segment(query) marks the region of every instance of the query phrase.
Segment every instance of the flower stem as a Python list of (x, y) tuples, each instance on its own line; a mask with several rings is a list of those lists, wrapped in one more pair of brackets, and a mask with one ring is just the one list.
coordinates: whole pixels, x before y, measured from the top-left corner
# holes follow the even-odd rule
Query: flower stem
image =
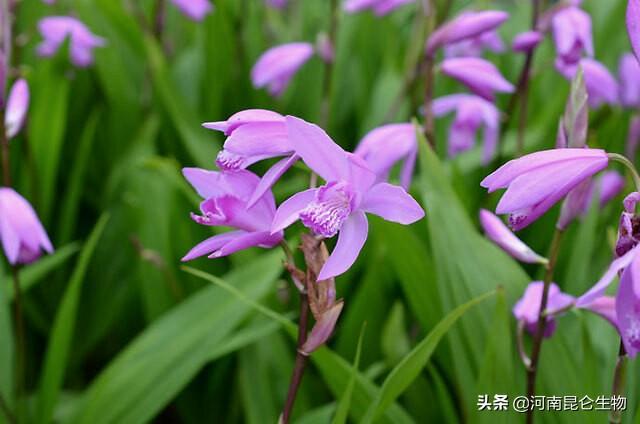
[[(323, 95), (321, 109), (320, 126), (326, 130), (329, 130), (330, 116), (330, 110), (332, 101), (333, 87), (333, 72), (335, 57), (325, 59), (324, 64), (323, 89)], [(334, 57), (337, 50), (336, 45), (338, 26), (339, 9), (337, 0), (331, 0), (330, 5), (330, 19), (328, 35), (329, 46), (334, 50)]]
[[(431, 52), (424, 57), (424, 115), (424, 134), (431, 147), (435, 150), (436, 146), (434, 126), (434, 117), (432, 108), (434, 80), (434, 66), (435, 58)], [(428, 13), (427, 20), (427, 38), (435, 30), (437, 15), (436, 4), (433, 0), (425, 1), (426, 12)]]
[(636, 191), (640, 191), (640, 176), (637, 170), (631, 161), (624, 156), (620, 154), (614, 153), (608, 153), (607, 155), (610, 160), (620, 163), (626, 167), (630, 172), (636, 187)]
[[(558, 256), (563, 231), (556, 228), (550, 247), (549, 260), (545, 273), (543, 291), (538, 316), (537, 326), (533, 341), (532, 351), (530, 359), (530, 365), (527, 369), (527, 398), (531, 399), (535, 394), (535, 387), (540, 353), (547, 320), (544, 314), (547, 305), (550, 285), (551, 285), (554, 270)], [(527, 424), (532, 424), (534, 408), (530, 408), (527, 412), (527, 416), (526, 420)]]
[(291, 415), (297, 394), (308, 360), (308, 356), (302, 353), (302, 349), (307, 337), (307, 332), (309, 309), (308, 298), (306, 292), (300, 292), (300, 315), (298, 327), (298, 333), (297, 350), (293, 374), (291, 380), (284, 407), (279, 422), (283, 424), (288, 424), (290, 420)]
[[(626, 359), (626, 352), (622, 341), (621, 339), (614, 375), (612, 391), (612, 396), (621, 396), (624, 390), (626, 375), (627, 360)], [(619, 424), (622, 420), (622, 411), (616, 408), (611, 410), (609, 414), (609, 424)]]

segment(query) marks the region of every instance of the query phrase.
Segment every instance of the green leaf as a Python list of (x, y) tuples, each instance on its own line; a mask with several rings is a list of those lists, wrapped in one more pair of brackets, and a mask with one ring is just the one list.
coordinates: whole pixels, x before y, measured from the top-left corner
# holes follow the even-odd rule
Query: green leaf
[[(226, 344), (233, 330), (247, 315), (250, 310), (244, 303), (227, 294), (217, 286), (212, 285), (202, 289), (163, 315), (132, 341), (100, 374), (88, 389), (83, 404), (73, 422), (95, 424), (124, 422), (132, 424), (148, 422), (187, 384), (212, 357), (212, 353)], [(249, 299), (258, 299), (273, 287), (273, 283), (281, 271), (281, 257), (276, 254), (267, 254), (226, 276), (224, 280)]]
[(10, 406), (14, 399), (14, 354), (15, 350), (11, 314), (11, 302), (9, 296), (7, 296), (7, 288), (11, 285), (7, 283), (10, 277), (0, 275), (0, 340), (3, 340), (0, 344), (0, 395)]
[(108, 221), (109, 217), (105, 214), (100, 218), (83, 249), (66, 290), (53, 325), (44, 363), (42, 375), (38, 392), (38, 407), (37, 412), (38, 422), (50, 422), (63, 382), (69, 353), (73, 339), (74, 328), (76, 324), (76, 315), (82, 287), (88, 265), (97, 244)]
[(350, 409), (352, 396), (357, 376), (361, 353), (363, 336), (366, 327), (366, 323), (363, 323), (358, 340), (356, 352), (349, 381), (338, 404), (336, 412), (332, 422), (334, 424), (345, 424), (347, 421), (349, 410)]
[(441, 339), (464, 313), (472, 307), (481, 302), (493, 296), (496, 292), (489, 292), (474, 299), (458, 307), (445, 316), (415, 348), (407, 355), (403, 359), (391, 372), (385, 380), (378, 395), (369, 408), (363, 422), (368, 423), (372, 422), (394, 402), (410, 385), (426, 365)]

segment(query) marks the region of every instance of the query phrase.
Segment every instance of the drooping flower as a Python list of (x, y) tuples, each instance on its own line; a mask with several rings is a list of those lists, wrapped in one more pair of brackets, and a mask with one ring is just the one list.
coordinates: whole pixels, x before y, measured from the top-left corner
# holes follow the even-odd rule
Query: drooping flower
[(556, 68), (564, 75), (573, 74), (584, 53), (591, 58), (594, 55), (591, 19), (588, 13), (576, 6), (570, 6), (561, 9), (554, 13), (552, 21), (553, 36), (557, 54), (556, 61)]
[(517, 52), (527, 53), (536, 48), (541, 41), (542, 41), (544, 37), (540, 31), (529, 31), (523, 32), (517, 35), (514, 38), (512, 42), (512, 49)]
[(535, 252), (507, 228), (500, 218), (487, 210), (481, 209), (479, 215), (481, 224), (488, 238), (498, 245), (500, 248), (519, 261), (527, 263), (534, 263), (545, 264), (549, 261)]
[(459, 42), (466, 39), (478, 36), (484, 32), (494, 30), (507, 20), (509, 16), (507, 12), (490, 10), (489, 11), (471, 12), (464, 12), (445, 24), (441, 26), (432, 33), (427, 42), (426, 49), (426, 53), (429, 57), (434, 54), (436, 50), (443, 46), (450, 44)]
[(93, 50), (97, 47), (103, 47), (106, 43), (104, 39), (95, 35), (81, 22), (76, 18), (65, 16), (54, 16), (42, 18), (39, 22), (38, 27), (43, 39), (38, 48), (38, 55), (45, 57), (49, 57), (55, 55), (58, 50), (68, 37), (70, 40), (70, 55), (72, 63), (79, 67), (86, 67), (90, 65), (94, 62), (94, 57)]
[(630, 108), (636, 108), (640, 107), (640, 64), (634, 55), (630, 53), (624, 53), (620, 59), (618, 72), (620, 84), (619, 85), (619, 96), (622, 106)]
[(415, 126), (410, 123), (396, 123), (381, 126), (370, 131), (360, 142), (354, 153), (364, 159), (369, 167), (376, 173), (379, 181), (387, 181), (392, 167), (398, 162), (404, 159), (404, 163), (400, 175), (400, 181), (403, 188), (407, 191), (410, 185), (416, 160), (418, 147)]
[(463, 58), (454, 58), (446, 59), (442, 62), (441, 67), (442, 73), (455, 79), (465, 85), (476, 94), (490, 101), (495, 99), (494, 92), (514, 92), (514, 86), (504, 78), (498, 69), (492, 63), (480, 58), (469, 57)]
[(448, 147), (448, 154), (452, 157), (473, 147), (475, 143), (477, 131), (484, 125), (483, 163), (488, 163), (493, 157), (496, 150), (499, 133), (500, 115), (494, 104), (478, 96), (466, 94), (453, 94), (435, 99), (432, 105), (432, 111), (437, 118), (456, 110), (456, 116), (452, 125), (449, 130)]
[(502, 53), (505, 49), (503, 41), (497, 31), (491, 30), (482, 33), (474, 37), (450, 44), (444, 47), (444, 51), (445, 57), (477, 57), (482, 55), (485, 50), (495, 53)]
[(26, 118), (29, 105), (29, 87), (25, 79), (18, 79), (13, 85), (9, 93), (7, 101), (7, 105), (5, 113), (5, 127), (7, 139), (10, 139), (16, 136), (22, 128)]
[[(517, 320), (523, 323), (528, 332), (532, 334), (536, 333), (544, 285), (543, 281), (534, 281), (528, 285), (521, 299), (515, 305), (513, 309), (513, 313)], [(555, 283), (551, 283), (548, 292), (547, 306), (546, 311), (558, 311), (563, 310), (571, 306), (575, 299), (571, 296), (563, 293)], [(556, 327), (556, 322), (554, 314), (548, 313), (545, 320), (547, 320), (543, 336), (547, 338), (552, 336)]]
[(416, 0), (346, 0), (344, 7), (345, 12), (350, 13), (354, 13), (369, 9), (373, 11), (378, 16), (383, 16), (406, 4), (414, 2)]
[(636, 58), (640, 61), (640, 0), (629, 0), (626, 12), (626, 20), (627, 30), (628, 36)]
[(289, 140), (285, 123), (284, 117), (276, 112), (262, 109), (250, 109), (238, 112), (225, 121), (211, 122), (202, 124), (205, 128), (224, 132), (228, 137), (224, 144), (223, 149), (217, 154), (216, 163), (221, 170), (229, 172), (245, 169), (256, 162), (266, 159), (285, 156), (284, 158), (273, 165), (265, 174), (256, 188), (256, 190), (249, 200), (248, 205), (252, 206), (299, 158)]
[(0, 238), (4, 252), (9, 262), (14, 265), (31, 263), (40, 257), (43, 250), (49, 253), (53, 253), (53, 247), (36, 213), (27, 200), (11, 188), (0, 187)]
[(278, 96), (285, 90), (291, 79), (302, 65), (308, 61), (314, 53), (313, 44), (302, 42), (296, 42), (281, 45), (272, 48), (263, 53), (257, 61), (251, 71), (251, 76), (254, 87), (258, 88), (267, 87), (271, 95)]
[(335, 248), (320, 272), (318, 279), (323, 280), (342, 274), (354, 263), (367, 238), (368, 224), (365, 212), (376, 214), (387, 220), (404, 224), (410, 224), (424, 217), (424, 212), (418, 203), (401, 187), (385, 183), (376, 183), (377, 176), (360, 157), (346, 152), (331, 140), (323, 130), (298, 118), (287, 116), (286, 121), (290, 140), (296, 145), (296, 150), (306, 164), (317, 174), (326, 181), (325, 185), (298, 193), (281, 204), (277, 211), (272, 224), (272, 232), (278, 232), (299, 220), (315, 234), (321, 237), (330, 238), (339, 233)]
[(213, 9), (213, 5), (207, 0), (171, 0), (174, 5), (186, 16), (195, 21), (202, 21)]
[(636, 213), (636, 206), (639, 201), (640, 203), (640, 192), (633, 192), (627, 195), (623, 201), (624, 210), (621, 214), (618, 231), (618, 235), (615, 248), (616, 255), (620, 257), (624, 255), (636, 246), (637, 246), (640, 241), (640, 217)]
[(216, 258), (226, 256), (240, 250), (255, 246), (266, 248), (270, 248), (279, 244), (283, 237), (283, 231), (271, 232), (271, 223), (276, 210), (275, 201), (271, 191), (267, 191), (254, 206), (248, 207), (247, 203), (259, 183), (259, 177), (249, 171), (241, 170), (234, 172), (222, 172), (212, 171), (196, 168), (183, 168), (183, 175), (203, 199), (200, 205), (201, 215), (192, 214), (192, 219), (197, 223), (208, 226), (220, 226), (231, 227), (236, 230), (211, 237), (198, 244), (183, 257), (181, 261), (188, 261), (206, 255), (210, 258)]
[(635, 115), (630, 121), (628, 133), (626, 143), (625, 153), (628, 158), (630, 158), (633, 163), (636, 156), (637, 149), (640, 144), (640, 116)]
[(608, 156), (604, 150), (596, 149), (569, 149), (554, 149), (536, 152), (510, 161), (488, 176), (481, 182), (481, 186), (487, 188), (490, 193), (501, 188), (507, 188), (496, 209), (497, 214), (510, 214), (509, 218), (510, 226), (516, 231), (526, 227), (538, 218), (579, 184), (608, 166)]

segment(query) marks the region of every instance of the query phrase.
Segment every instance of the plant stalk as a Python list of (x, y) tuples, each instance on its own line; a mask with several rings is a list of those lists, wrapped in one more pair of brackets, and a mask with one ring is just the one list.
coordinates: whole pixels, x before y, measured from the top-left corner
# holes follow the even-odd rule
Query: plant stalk
[[(626, 376), (626, 370), (627, 366), (626, 353), (623, 343), (621, 339), (614, 375), (612, 391), (612, 396), (621, 396), (624, 391)], [(611, 409), (609, 415), (609, 424), (618, 424), (622, 422), (622, 411), (615, 409)]]
[[(535, 394), (535, 387), (540, 353), (547, 320), (544, 314), (548, 301), (549, 289), (553, 278), (553, 274), (557, 260), (561, 242), (563, 231), (556, 228), (550, 247), (549, 262), (546, 267), (543, 290), (538, 316), (536, 331), (533, 341), (532, 352), (530, 358), (530, 365), (527, 369), (527, 398), (531, 399)], [(534, 408), (530, 408), (527, 412), (526, 420), (527, 424), (533, 424), (533, 418)]]

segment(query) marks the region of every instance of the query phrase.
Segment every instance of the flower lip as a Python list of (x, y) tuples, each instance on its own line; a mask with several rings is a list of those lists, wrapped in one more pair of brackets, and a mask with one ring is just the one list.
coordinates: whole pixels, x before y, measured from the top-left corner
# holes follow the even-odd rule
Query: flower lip
[(353, 206), (354, 194), (348, 183), (344, 182), (331, 182), (317, 189), (315, 201), (310, 204), (300, 212), (300, 219), (302, 223), (316, 234), (328, 238), (335, 236), (351, 213)]

